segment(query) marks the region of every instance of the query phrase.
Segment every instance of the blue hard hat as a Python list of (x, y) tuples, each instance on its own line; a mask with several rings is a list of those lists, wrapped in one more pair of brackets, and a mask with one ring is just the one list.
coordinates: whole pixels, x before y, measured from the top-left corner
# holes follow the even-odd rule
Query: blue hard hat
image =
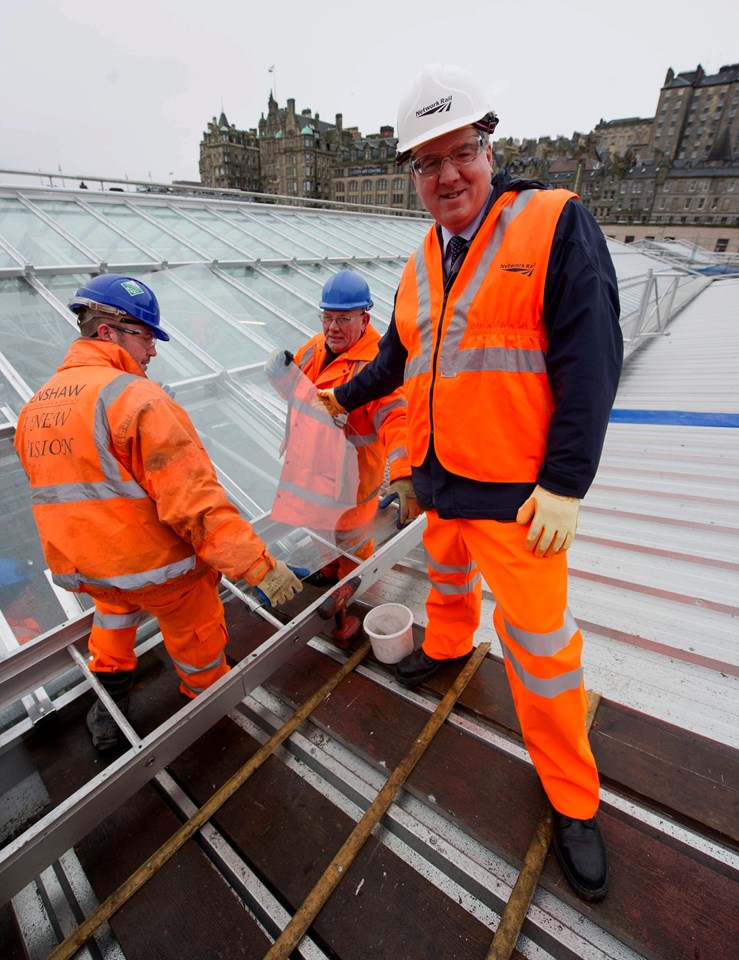
[(80, 288), (68, 304), (71, 311), (77, 314), (88, 307), (104, 314), (111, 313), (119, 317), (129, 316), (151, 329), (158, 340), (169, 341), (170, 337), (160, 326), (160, 312), (157, 298), (151, 289), (139, 280), (118, 274), (103, 274), (92, 278)]
[(10, 586), (22, 583), (29, 579), (29, 574), (18, 561), (8, 558), (0, 558), (0, 587)]
[(357, 274), (349, 270), (342, 270), (330, 278), (323, 287), (322, 298), (319, 305), (321, 310), (346, 310), (362, 308), (370, 309), (373, 305), (368, 284), (364, 279)]

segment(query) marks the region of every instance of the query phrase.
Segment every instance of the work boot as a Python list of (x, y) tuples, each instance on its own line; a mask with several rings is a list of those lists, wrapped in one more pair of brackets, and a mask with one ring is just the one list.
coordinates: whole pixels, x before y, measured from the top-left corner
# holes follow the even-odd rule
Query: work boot
[(609, 879), (609, 870), (607, 850), (599, 827), (594, 817), (586, 820), (572, 819), (552, 809), (553, 841), (555, 853), (567, 880), (580, 897), (585, 900), (594, 901), (602, 899), (607, 891)]
[(469, 653), (459, 657), (443, 659), (436, 659), (429, 656), (424, 652), (423, 647), (418, 647), (396, 664), (395, 674), (398, 681), (406, 686), (418, 685), (431, 677), (444, 666), (451, 663), (461, 663), (469, 657)]
[[(124, 740), (121, 730), (112, 716), (102, 702), (96, 699), (93, 705), (88, 712), (86, 719), (86, 726), (91, 734), (94, 748), (101, 753), (109, 752), (120, 746)], [(129, 694), (132, 682), (133, 671), (120, 671), (112, 673), (95, 673), (98, 679), (124, 715), (128, 715), (129, 703)]]

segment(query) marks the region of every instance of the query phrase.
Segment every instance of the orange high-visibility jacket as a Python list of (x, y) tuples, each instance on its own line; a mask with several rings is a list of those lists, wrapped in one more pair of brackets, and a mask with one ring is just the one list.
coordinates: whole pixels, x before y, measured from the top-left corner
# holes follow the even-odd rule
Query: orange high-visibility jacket
[(228, 500), (188, 414), (158, 385), (148, 380), (132, 356), (114, 343), (89, 339), (74, 340), (58, 372), (27, 402), (20, 413), (15, 440), (16, 449), (30, 480), (33, 512), (48, 565), (57, 584), (69, 590), (104, 596), (115, 590), (165, 592), (203, 575), (208, 565), (233, 578), (243, 577), (255, 585), (275, 563), (259, 537)]
[[(389, 468), (390, 480), (411, 475), (406, 446), (406, 400), (400, 389), (379, 400), (371, 402), (348, 414), (345, 436), (346, 456), (329, 459), (326, 454), (325, 431), (336, 428), (323, 422), (325, 418), (303, 399), (299, 388), (292, 397), (283, 470), (271, 514), (273, 519), (320, 529), (354, 530), (369, 522), (375, 513), (386, 464)], [(348, 349), (326, 365), (326, 346), (323, 334), (318, 334), (296, 351), (295, 364), (317, 389), (330, 389), (348, 381), (377, 354), (379, 332), (369, 323), (362, 337)], [(293, 364), (286, 369), (282, 382), (283, 393), (291, 388)]]
[(433, 429), (435, 451), (444, 468), (455, 474), (487, 482), (535, 482), (544, 459), (549, 423), (554, 406), (545, 366), (547, 337), (543, 314), (545, 278), (555, 229), (563, 207), (575, 195), (565, 190), (527, 190), (517, 193), (508, 191), (499, 198), (477, 232), (446, 299), (437, 231), (434, 226), (404, 269), (394, 307), (397, 332), (407, 351), (404, 388), (408, 404), (408, 444), (411, 463), (419, 466), (425, 459)]

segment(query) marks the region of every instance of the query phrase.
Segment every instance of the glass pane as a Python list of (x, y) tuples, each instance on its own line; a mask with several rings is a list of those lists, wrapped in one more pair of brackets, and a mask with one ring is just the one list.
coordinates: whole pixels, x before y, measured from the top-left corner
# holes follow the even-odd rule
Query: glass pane
[(148, 214), (156, 218), (167, 230), (172, 232), (185, 241), (190, 242), (200, 250), (205, 251), (210, 258), (231, 260), (241, 258), (241, 252), (220, 238), (212, 235), (202, 229), (198, 225), (181, 216), (173, 209), (163, 206), (151, 206), (147, 205), (145, 209)]
[(96, 254), (100, 261), (110, 264), (118, 263), (133, 264), (151, 263), (151, 257), (73, 201), (41, 200), (33, 202), (63, 228)]
[(309, 258), (323, 255), (320, 245), (313, 244), (309, 245), (298, 242), (287, 224), (281, 222), (279, 218), (271, 214), (249, 215), (246, 211), (234, 210), (227, 213), (239, 224), (258, 240), (261, 251), (259, 255), (262, 259), (283, 259), (295, 257)]
[(89, 258), (53, 230), (17, 200), (4, 198), (0, 198), (0, 234), (13, 247), (33, 264), (38, 267), (81, 264), (86, 264)]
[[(256, 259), (263, 255), (263, 245), (249, 235), (235, 223), (226, 218), (216, 216), (208, 210), (203, 208), (192, 208), (187, 211), (197, 219), (202, 221), (217, 232), (247, 259)], [(219, 208), (219, 213), (225, 213), (224, 208)], [(235, 256), (230, 259), (237, 259)]]
[(149, 249), (164, 261), (173, 262), (189, 262), (201, 259), (200, 255), (174, 237), (167, 233), (162, 227), (143, 218), (134, 210), (121, 204), (99, 203), (94, 207), (118, 227)]
[(13, 447), (11, 438), (0, 438), (0, 474), (3, 486), (3, 536), (0, 551), (0, 609), (4, 617), (0, 624), (0, 657), (17, 643), (25, 643), (67, 619), (44, 572), (46, 565), (31, 508), (30, 486)]
[(59, 365), (70, 344), (76, 338), (75, 329), (22, 278), (14, 278), (0, 281), (0, 350), (33, 392), (49, 378)]
[[(282, 325), (268, 309), (252, 302), (249, 297), (217, 277), (205, 266), (198, 265), (152, 273), (146, 279), (159, 299), (164, 325), (170, 324), (210, 356), (218, 364), (226, 369), (264, 361), (272, 343), (269, 339), (273, 324)], [(267, 340), (267, 345), (261, 345), (248, 337), (247, 332), (250, 328)], [(241, 326), (235, 326), (218, 314), (219, 309)]]

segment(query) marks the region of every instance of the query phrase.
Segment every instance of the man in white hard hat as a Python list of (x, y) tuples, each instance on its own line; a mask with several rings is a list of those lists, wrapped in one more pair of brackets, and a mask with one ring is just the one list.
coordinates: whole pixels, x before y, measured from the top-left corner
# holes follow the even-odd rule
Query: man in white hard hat
[(575, 535), (579, 504), (595, 475), (623, 360), (617, 281), (605, 240), (593, 218), (569, 191), (548, 189), (538, 181), (513, 180), (504, 169), (492, 176), (491, 135), (498, 121), (481, 86), (464, 69), (438, 64), (425, 67), (401, 103), (398, 118), (398, 162), (410, 161), (415, 188), (436, 223), (407, 263), (396, 296), (394, 315), (374, 361), (348, 383), (319, 395), (334, 416), (384, 394), (403, 383), (408, 405), (408, 449), (418, 501), (428, 516), (424, 540), (430, 578), (424, 645), (397, 664), (396, 677), (406, 685), (421, 683), (448, 663), (468, 656), (480, 618), (482, 577), (496, 598), (494, 622), (525, 743), (553, 808), (554, 848), (568, 881), (584, 900), (602, 899), (608, 887), (608, 854), (595, 816), (599, 802), (599, 777), (585, 731), (587, 700), (581, 666), (582, 636), (568, 608), (566, 552)]

